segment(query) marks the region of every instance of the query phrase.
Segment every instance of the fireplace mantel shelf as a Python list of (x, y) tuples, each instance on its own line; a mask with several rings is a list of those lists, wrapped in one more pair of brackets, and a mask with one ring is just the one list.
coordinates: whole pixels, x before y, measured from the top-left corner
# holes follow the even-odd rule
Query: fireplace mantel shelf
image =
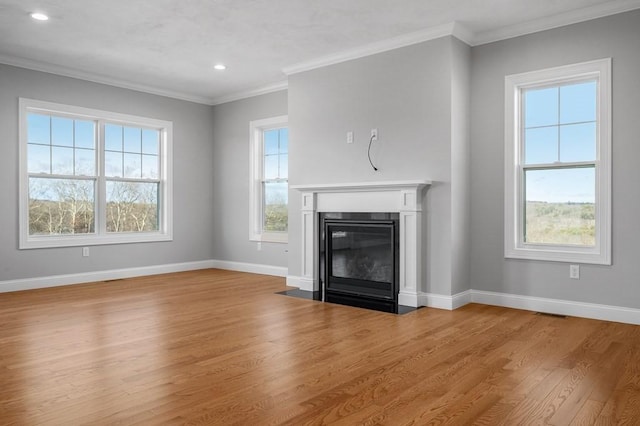
[(333, 192), (338, 191), (342, 192), (359, 191), (374, 191), (397, 190), (404, 188), (420, 188), (432, 185), (432, 181), (426, 180), (408, 180), (404, 181), (392, 181), (370, 182), (346, 183), (324, 184), (311, 184), (291, 185), (289, 188), (305, 192)]

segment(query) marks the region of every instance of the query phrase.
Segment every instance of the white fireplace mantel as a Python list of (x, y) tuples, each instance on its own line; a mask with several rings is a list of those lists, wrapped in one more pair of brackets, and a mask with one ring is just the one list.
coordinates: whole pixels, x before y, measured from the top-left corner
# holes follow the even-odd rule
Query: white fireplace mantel
[(416, 307), (419, 305), (422, 264), (422, 204), (423, 189), (431, 185), (432, 181), (402, 181), (325, 184), (291, 185), (291, 188), (301, 192), (302, 237), (301, 266), (300, 289), (314, 291), (319, 291), (318, 250), (318, 212), (387, 212), (400, 213), (400, 242), (399, 255), (400, 261), (399, 304)]

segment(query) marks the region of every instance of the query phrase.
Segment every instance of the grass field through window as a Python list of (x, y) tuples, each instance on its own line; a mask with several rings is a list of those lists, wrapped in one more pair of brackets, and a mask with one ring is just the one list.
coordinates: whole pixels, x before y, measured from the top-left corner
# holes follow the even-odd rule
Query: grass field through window
[(557, 203), (534, 201), (528, 201), (526, 205), (525, 218), (525, 242), (530, 243), (563, 244), (571, 245), (595, 246), (595, 203)]

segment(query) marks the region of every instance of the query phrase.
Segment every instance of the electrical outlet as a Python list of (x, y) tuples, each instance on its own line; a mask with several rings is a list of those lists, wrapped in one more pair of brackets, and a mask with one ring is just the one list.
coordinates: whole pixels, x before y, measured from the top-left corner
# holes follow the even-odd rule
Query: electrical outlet
[(258, 243), (257, 241), (257, 251), (261, 251), (262, 249), (262, 244), (260, 240)]
[(372, 129), (371, 130), (371, 137), (373, 141), (377, 141), (378, 137), (378, 129), (376, 128)]
[(82, 250), (82, 256), (84, 257), (88, 257), (90, 256), (90, 252), (89, 247), (83, 247)]
[(347, 134), (347, 142), (348, 144), (352, 144), (354, 142), (354, 138), (353, 131), (348, 131)]
[(570, 278), (573, 279), (579, 279), (580, 277), (580, 272), (579, 265), (570, 265)]

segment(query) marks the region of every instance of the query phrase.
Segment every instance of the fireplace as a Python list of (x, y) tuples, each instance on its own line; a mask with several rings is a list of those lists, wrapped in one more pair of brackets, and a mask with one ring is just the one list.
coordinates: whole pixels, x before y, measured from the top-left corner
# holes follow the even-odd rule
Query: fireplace
[(398, 237), (399, 213), (328, 213), (319, 213), (319, 251), (320, 255), (319, 272), (321, 290), (325, 301), (396, 313), (398, 312), (399, 252), (399, 241)]
[(396, 251), (399, 277), (396, 282), (398, 306), (416, 307), (425, 305), (426, 296), (422, 289), (422, 271), (423, 265), (422, 244), (424, 237), (422, 223), (422, 206), (425, 189), (431, 185), (431, 181), (392, 181), (388, 182), (377, 182), (293, 185), (289, 188), (300, 191), (301, 210), (301, 227), (299, 261), (300, 275), (293, 274), (287, 277), (287, 283), (304, 291), (319, 293), (323, 291), (320, 275), (325, 269), (319, 265), (324, 261), (319, 251), (326, 249), (320, 242), (322, 236), (320, 218), (320, 213), (342, 215), (337, 218), (349, 220), (344, 213), (371, 212), (375, 214), (397, 214), (399, 219), (394, 234), (399, 246)]

